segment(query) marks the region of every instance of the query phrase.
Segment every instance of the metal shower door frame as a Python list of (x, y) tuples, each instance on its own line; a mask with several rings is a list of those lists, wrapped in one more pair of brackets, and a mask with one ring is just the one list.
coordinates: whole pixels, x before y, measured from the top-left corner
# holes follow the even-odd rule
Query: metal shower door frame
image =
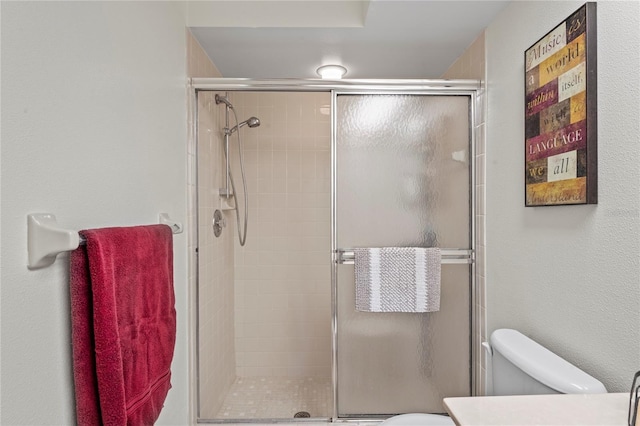
[[(197, 136), (197, 93), (201, 91), (254, 91), (331, 92), (331, 229), (332, 343), (332, 364), (333, 422), (350, 422), (350, 418), (338, 418), (337, 393), (337, 336), (336, 287), (337, 283), (336, 180), (336, 101), (339, 94), (380, 94), (469, 96), (470, 172), (470, 226), (471, 258), (474, 259), (476, 244), (476, 124), (479, 118), (478, 92), (483, 88), (480, 80), (411, 79), (355, 79), (333, 80), (307, 79), (257, 79), (235, 78), (190, 78), (188, 86), (190, 118), (189, 133), (188, 137), (191, 143), (195, 143)], [(189, 325), (189, 338), (194, 349), (190, 354), (191, 372), (189, 383), (192, 418), (199, 424), (200, 403), (199, 386), (199, 340), (198, 336), (199, 322), (198, 266), (197, 251), (194, 257), (196, 276), (189, 293), (190, 320)], [(475, 261), (470, 263), (471, 273), (470, 305), (470, 389), (473, 396), (476, 392), (476, 377), (474, 368), (479, 358), (479, 348), (473, 347), (473, 339), (479, 332), (479, 325), (473, 320), (476, 316), (476, 274)], [(199, 223), (197, 194), (190, 206), (196, 215), (195, 226)], [(195, 246), (199, 247), (197, 228), (195, 234)], [(197, 176), (197, 164), (194, 170), (187, 170)]]
[(342, 262), (340, 249), (337, 245), (337, 213), (338, 209), (337, 196), (337, 98), (341, 95), (395, 95), (454, 96), (469, 96), (469, 141), (470, 145), (469, 162), (469, 183), (470, 205), (469, 235), (470, 247), (469, 253), (470, 279), (470, 334), (469, 338), (470, 380), (469, 387), (471, 395), (476, 395), (476, 382), (475, 367), (479, 355), (473, 345), (474, 337), (479, 331), (479, 325), (473, 320), (476, 316), (476, 275), (475, 262), (476, 240), (476, 136), (475, 131), (478, 112), (477, 97), (481, 82), (477, 81), (477, 87), (469, 89), (467, 80), (463, 83), (441, 80), (447, 84), (440, 87), (433, 87), (417, 90), (410, 84), (405, 87), (382, 88), (377, 86), (364, 90), (359, 88), (347, 89), (335, 89), (331, 91), (331, 241), (332, 258), (331, 263), (332, 291), (332, 351), (333, 421), (339, 421), (368, 420), (363, 418), (340, 417), (338, 403), (338, 328), (337, 301), (338, 267)]

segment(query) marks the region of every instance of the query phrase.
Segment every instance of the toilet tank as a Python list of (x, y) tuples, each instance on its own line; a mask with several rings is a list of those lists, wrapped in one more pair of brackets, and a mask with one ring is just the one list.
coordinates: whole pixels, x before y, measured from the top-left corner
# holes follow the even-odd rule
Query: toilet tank
[(589, 393), (607, 393), (606, 389), (601, 382), (519, 332), (511, 329), (500, 329), (493, 332), (490, 340), (493, 353), (492, 359), (493, 395), (518, 395), (560, 393), (568, 394)]

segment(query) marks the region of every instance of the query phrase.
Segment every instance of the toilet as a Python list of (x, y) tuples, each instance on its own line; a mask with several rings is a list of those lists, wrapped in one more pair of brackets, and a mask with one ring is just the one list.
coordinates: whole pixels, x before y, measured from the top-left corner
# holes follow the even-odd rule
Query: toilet
[[(572, 394), (607, 393), (606, 389), (601, 382), (514, 329), (500, 329), (493, 332), (490, 339), (490, 345), (485, 342), (483, 345), (487, 351), (489, 375), (492, 379), (492, 383), (489, 387), (488, 393), (495, 396), (506, 395), (557, 394)], [(405, 414), (389, 418), (380, 426), (415, 426), (454, 425), (455, 423), (447, 416), (428, 414)]]
[(450, 426), (455, 424), (451, 418), (445, 415), (414, 413), (410, 414), (405, 414), (392, 417), (381, 423), (381, 425), (388, 426)]
[(555, 393), (571, 394), (608, 393), (601, 382), (514, 329), (500, 329), (493, 332), (490, 339), (491, 345), (488, 352), (491, 357), (491, 365), (493, 382), (490, 395), (512, 395), (551, 394)]

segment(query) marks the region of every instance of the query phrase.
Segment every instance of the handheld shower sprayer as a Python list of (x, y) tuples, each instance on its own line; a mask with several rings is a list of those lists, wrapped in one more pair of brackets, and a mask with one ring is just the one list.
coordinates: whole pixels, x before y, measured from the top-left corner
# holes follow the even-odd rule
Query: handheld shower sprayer
[[(228, 124), (224, 131), (227, 134), (231, 134), (233, 133), (245, 125), (247, 125), (251, 128), (260, 126), (260, 120), (256, 117), (250, 117), (250, 118), (238, 124), (232, 128), (228, 129)], [(235, 110), (233, 106), (226, 96), (222, 96), (216, 93), (215, 98), (216, 104), (224, 103), (227, 107), (235, 112)]]
[[(230, 163), (229, 140), (231, 135), (239, 129), (246, 125), (251, 128), (260, 126), (260, 120), (253, 116), (242, 122), (238, 122), (236, 111), (227, 96), (222, 96), (216, 93), (215, 98), (216, 104), (226, 104), (225, 125), (223, 129), (224, 139), (224, 151), (226, 159), (226, 187), (219, 190), (220, 195), (228, 199), (232, 196), (236, 195), (236, 190), (230, 168)], [(237, 196), (235, 200), (235, 209), (238, 234), (238, 238), (241, 246), (244, 246), (246, 240), (248, 217), (248, 196), (244, 166), (242, 145), (242, 141), (240, 137), (240, 131), (237, 134), (239, 159), (244, 195), (244, 224), (243, 228), (244, 232), (241, 231), (239, 207)], [(233, 128), (229, 128), (229, 111), (233, 112), (236, 124)]]
[(245, 125), (248, 125), (249, 128), (254, 128), (260, 126), (260, 120), (256, 117), (250, 117), (250, 118), (240, 123), (229, 130), (229, 134), (231, 134), (239, 129)]

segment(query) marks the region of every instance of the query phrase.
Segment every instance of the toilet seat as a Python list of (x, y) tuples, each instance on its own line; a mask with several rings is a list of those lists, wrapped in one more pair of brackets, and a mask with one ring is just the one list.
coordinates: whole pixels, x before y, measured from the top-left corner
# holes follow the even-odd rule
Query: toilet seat
[(380, 426), (451, 426), (455, 424), (450, 417), (442, 415), (430, 414), (413, 413), (411, 414), (405, 414), (392, 417), (383, 422)]

